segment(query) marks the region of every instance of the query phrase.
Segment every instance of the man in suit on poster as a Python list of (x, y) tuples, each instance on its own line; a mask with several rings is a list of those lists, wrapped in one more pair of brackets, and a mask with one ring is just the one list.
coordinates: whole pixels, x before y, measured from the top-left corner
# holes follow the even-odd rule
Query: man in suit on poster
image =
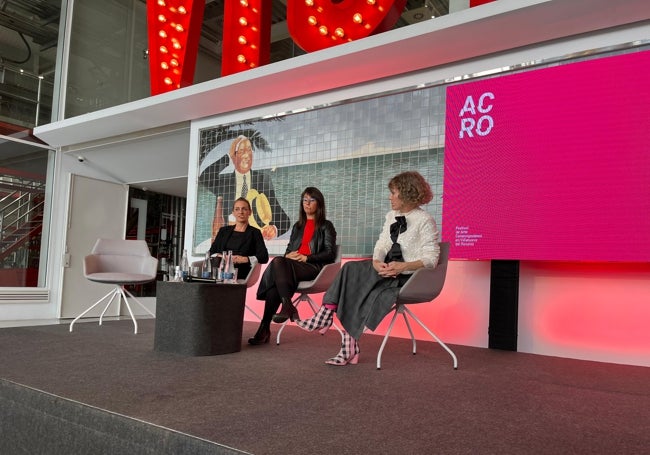
[(207, 188), (217, 196), (223, 196), (223, 213), (218, 213), (218, 209), (215, 209), (213, 228), (213, 237), (220, 226), (232, 211), (232, 206), (237, 198), (244, 197), (250, 202), (252, 209), (249, 224), (260, 229), (265, 240), (271, 240), (287, 232), (290, 228), (290, 219), (277, 201), (270, 176), (264, 171), (252, 170), (254, 150), (251, 141), (248, 137), (241, 135), (233, 140), (230, 146), (228, 156), (236, 170), (232, 173), (220, 174), (227, 165), (226, 159), (220, 159), (208, 166), (201, 175), (201, 181)]

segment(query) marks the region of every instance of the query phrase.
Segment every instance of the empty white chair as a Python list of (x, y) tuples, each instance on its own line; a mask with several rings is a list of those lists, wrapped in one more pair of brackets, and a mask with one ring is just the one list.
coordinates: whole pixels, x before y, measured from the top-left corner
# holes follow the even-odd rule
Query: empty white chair
[(438, 264), (435, 268), (422, 268), (417, 270), (400, 290), (397, 300), (392, 308), (393, 316), (377, 355), (377, 369), (381, 369), (381, 356), (398, 314), (402, 315), (410, 334), (413, 348), (412, 352), (416, 355), (416, 341), (407, 316), (411, 317), (451, 355), (454, 369), (457, 369), (457, 358), (451, 349), (432, 331), (406, 306), (412, 304), (429, 303), (439, 295), (443, 288), (446, 276), (449, 254), (449, 242), (440, 242), (440, 254)]
[(147, 308), (129, 291), (123, 286), (147, 283), (156, 279), (158, 260), (151, 256), (147, 243), (142, 240), (98, 239), (90, 255), (86, 256), (83, 263), (84, 275), (90, 281), (114, 285), (114, 289), (88, 308), (72, 321), (70, 325), (70, 332), (72, 332), (74, 323), (106, 299), (110, 297), (99, 318), (99, 325), (102, 324), (103, 317), (110, 305), (116, 297), (122, 297), (134, 324), (134, 333), (137, 334), (138, 326), (127, 298), (127, 294), (152, 316), (156, 316)]

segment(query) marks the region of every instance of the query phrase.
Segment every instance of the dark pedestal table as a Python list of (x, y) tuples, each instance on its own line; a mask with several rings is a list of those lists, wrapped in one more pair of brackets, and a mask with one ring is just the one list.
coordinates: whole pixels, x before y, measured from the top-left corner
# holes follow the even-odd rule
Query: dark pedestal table
[(219, 355), (241, 351), (243, 321), (247, 286), (243, 284), (232, 284), (188, 282), (157, 282), (156, 297), (156, 314), (154, 350), (195, 356)]

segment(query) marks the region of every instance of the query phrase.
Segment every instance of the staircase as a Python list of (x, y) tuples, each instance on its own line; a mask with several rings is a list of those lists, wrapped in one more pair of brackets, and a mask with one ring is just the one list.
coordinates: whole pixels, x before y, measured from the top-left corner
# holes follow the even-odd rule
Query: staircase
[(45, 177), (23, 173), (18, 173), (14, 170), (0, 169), (0, 267), (22, 268), (37, 267), (40, 251), (40, 241), (43, 224), (43, 219), (45, 195)]

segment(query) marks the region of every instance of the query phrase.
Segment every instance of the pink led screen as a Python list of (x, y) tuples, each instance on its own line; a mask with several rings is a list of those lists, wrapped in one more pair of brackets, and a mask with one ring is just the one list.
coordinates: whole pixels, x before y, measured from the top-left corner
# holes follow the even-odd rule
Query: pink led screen
[(451, 242), (451, 257), (458, 259), (496, 259), (646, 262), (650, 260), (650, 69), (650, 50), (570, 64), (451, 86), (447, 88), (445, 162), (443, 198), (443, 239)]

